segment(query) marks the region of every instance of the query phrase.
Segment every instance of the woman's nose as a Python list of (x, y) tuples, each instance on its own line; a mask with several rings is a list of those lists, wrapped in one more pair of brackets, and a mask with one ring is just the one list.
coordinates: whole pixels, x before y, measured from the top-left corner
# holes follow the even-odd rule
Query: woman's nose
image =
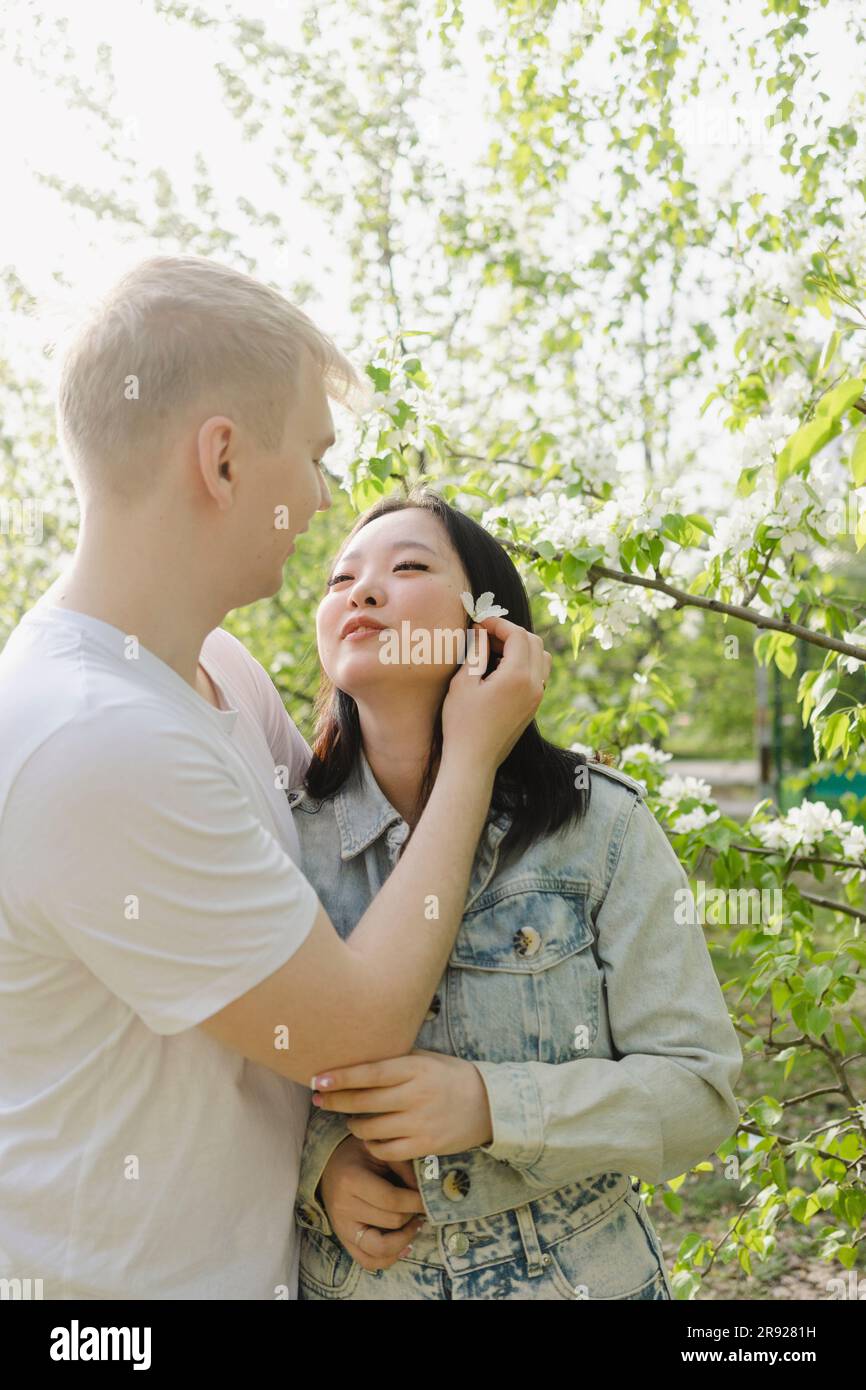
[(350, 604), (358, 606), (381, 606), (385, 600), (384, 592), (378, 585), (369, 581), (359, 581), (349, 592)]

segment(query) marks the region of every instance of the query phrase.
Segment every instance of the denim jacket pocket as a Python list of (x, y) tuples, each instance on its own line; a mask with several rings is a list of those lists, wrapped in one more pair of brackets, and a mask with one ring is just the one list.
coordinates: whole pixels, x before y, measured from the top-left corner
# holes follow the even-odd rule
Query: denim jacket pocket
[(358, 1280), (362, 1267), (352, 1258), (338, 1239), (307, 1228), (302, 1234), (299, 1256), (299, 1283), (310, 1287), (315, 1294), (333, 1299), (349, 1298)]
[(569, 1297), (589, 1300), (672, 1300), (673, 1295), (658, 1240), (641, 1208), (640, 1199), (629, 1189), (618, 1202), (595, 1222), (548, 1244), (547, 1252), (551, 1259), (551, 1271), (562, 1292)]
[(598, 1036), (602, 975), (594, 957), (587, 886), (561, 883), (540, 874), (511, 881), (485, 894), (466, 915), (450, 958), (446, 981), (446, 1016), (455, 1055), (477, 1060), (562, 1062), (575, 1060), (590, 1049)]

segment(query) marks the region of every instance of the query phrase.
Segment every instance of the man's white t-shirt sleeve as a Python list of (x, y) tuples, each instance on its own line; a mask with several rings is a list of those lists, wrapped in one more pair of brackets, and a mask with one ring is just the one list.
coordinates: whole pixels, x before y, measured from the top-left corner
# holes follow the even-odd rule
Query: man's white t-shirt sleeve
[(169, 1035), (192, 1027), (248, 991), (286, 963), (307, 937), (319, 908), (317, 895), (285, 850), (260, 822), (245, 794), (202, 733), (160, 725), (160, 710), (143, 708), (131, 738), (128, 710), (102, 711), (98, 722), (77, 722), (58, 731), (23, 765), (7, 803), (2, 894), (9, 920), (24, 931), (34, 926), (49, 945), (57, 937), (156, 1033)]

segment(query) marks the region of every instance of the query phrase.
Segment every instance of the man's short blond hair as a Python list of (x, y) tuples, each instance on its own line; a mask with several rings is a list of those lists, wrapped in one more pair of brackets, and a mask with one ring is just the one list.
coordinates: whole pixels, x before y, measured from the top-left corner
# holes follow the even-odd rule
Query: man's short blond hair
[(135, 265), (95, 304), (67, 337), (56, 371), (58, 437), (75, 483), (84, 494), (132, 497), (144, 491), (160, 457), (182, 425), (215, 414), (228, 416), (247, 428), (261, 449), (275, 450), (283, 443), (289, 410), (296, 403), (303, 351), (307, 349), (320, 369), (326, 393), (354, 412), (369, 402), (369, 384), (334, 343), (303, 311), (263, 283), (240, 271), (202, 257), (159, 255)]

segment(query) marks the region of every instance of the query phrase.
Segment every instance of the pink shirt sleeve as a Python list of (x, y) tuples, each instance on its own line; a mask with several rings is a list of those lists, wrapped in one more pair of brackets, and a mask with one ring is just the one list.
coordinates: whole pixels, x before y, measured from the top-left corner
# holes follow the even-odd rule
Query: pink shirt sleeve
[(275, 766), (286, 766), (289, 772), (288, 787), (300, 786), (312, 755), (311, 749), (286, 710), (279, 692), (265, 669), (239, 640), (222, 628), (216, 628), (208, 635), (202, 648), (202, 655), (224, 669), (231, 682), (245, 689), (263, 730), (274, 759)]

